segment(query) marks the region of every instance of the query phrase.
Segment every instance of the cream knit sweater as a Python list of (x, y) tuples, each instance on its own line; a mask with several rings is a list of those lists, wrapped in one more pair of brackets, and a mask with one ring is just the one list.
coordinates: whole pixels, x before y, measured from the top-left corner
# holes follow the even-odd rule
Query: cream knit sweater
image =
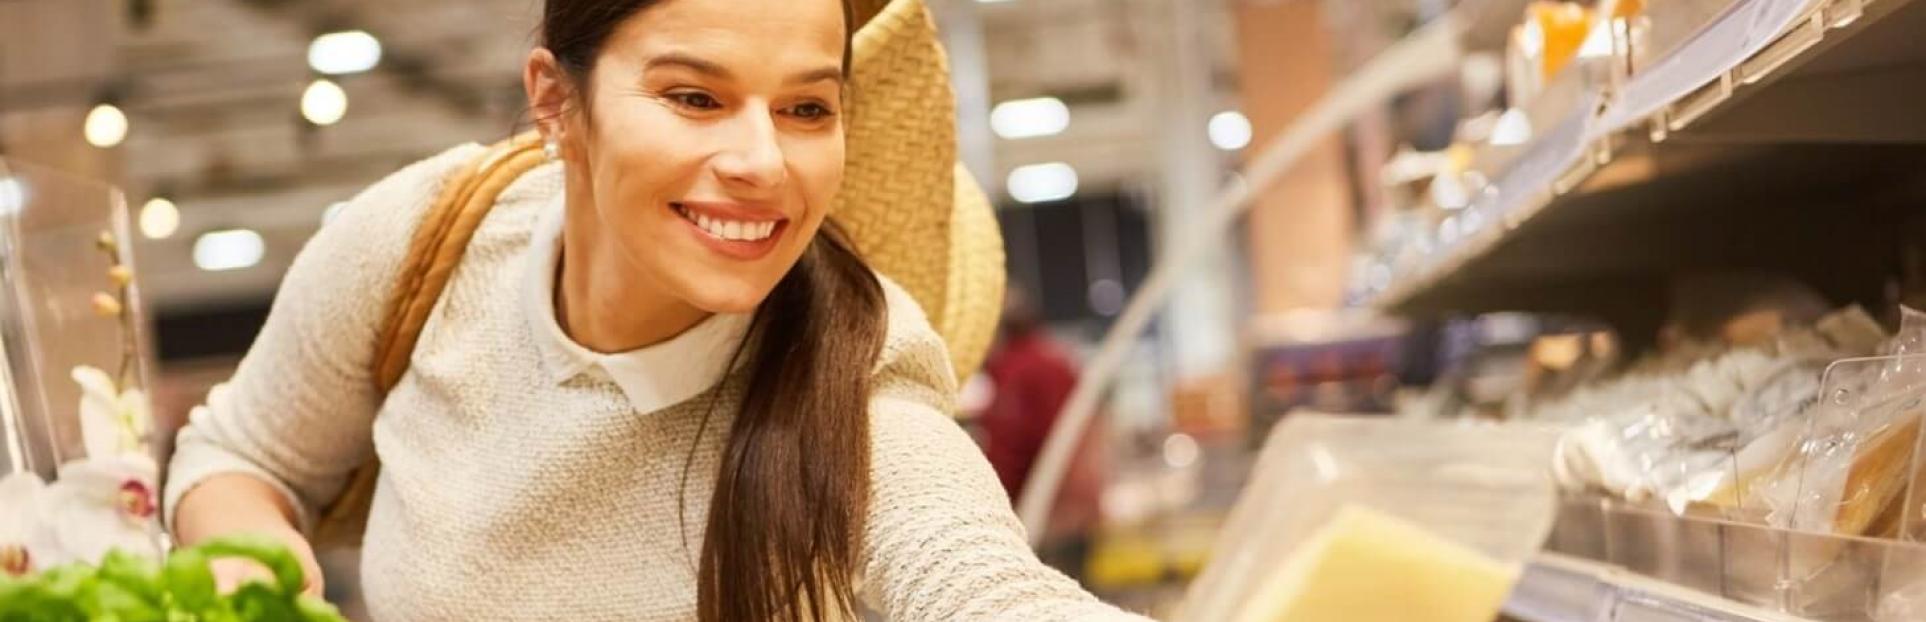
[[(413, 353), (411, 370), (384, 401), (374, 391), (369, 371), (377, 326), (410, 233), (445, 175), (481, 150), (467, 144), (408, 167), (361, 193), (307, 244), (287, 276), (264, 329), (229, 383), (214, 391), (181, 432), (165, 491), (169, 509), (191, 487), (217, 473), (253, 473), (280, 487), (307, 520), (341, 490), (350, 469), (374, 451), (384, 462), (364, 550), (362, 581), (371, 611), (377, 620), (691, 620), (696, 596), (694, 552), (700, 550), (712, 483), (692, 475), (684, 520), (677, 517), (677, 481), (709, 392), (720, 391), (723, 404), (695, 453), (691, 474), (711, 473), (743, 378), (716, 370), (692, 389), (617, 382), (624, 372), (558, 353), (542, 328), (553, 323), (552, 308), (534, 322), (521, 300), (530, 262), (542, 261), (541, 221), (560, 204), (560, 166), (539, 167), (509, 188), (482, 225)], [(872, 497), (864, 543), (862, 598), (890, 620), (1141, 620), (1104, 605), (1034, 557), (995, 477), (979, 451), (949, 418), (955, 385), (943, 344), (907, 294), (888, 282), (888, 339), (875, 376), (872, 416)]]

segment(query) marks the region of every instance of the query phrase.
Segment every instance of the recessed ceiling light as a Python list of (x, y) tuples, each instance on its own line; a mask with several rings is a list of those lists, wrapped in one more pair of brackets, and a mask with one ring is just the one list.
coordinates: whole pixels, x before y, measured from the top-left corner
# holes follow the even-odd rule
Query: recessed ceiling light
[(1078, 174), (1069, 164), (1060, 162), (1020, 166), (1012, 170), (1006, 181), (1006, 186), (1013, 199), (1023, 203), (1038, 203), (1068, 199), (1076, 194), (1079, 183)]
[(138, 226), (145, 237), (158, 240), (170, 237), (178, 230), (180, 223), (180, 214), (176, 205), (166, 198), (154, 197), (143, 205), (138, 216)]
[(265, 253), (265, 242), (259, 233), (245, 228), (207, 232), (196, 239), (193, 250), (193, 259), (198, 268), (208, 271), (226, 271), (244, 269), (258, 265)]
[(333, 82), (325, 79), (319, 79), (310, 84), (304, 92), (301, 102), (301, 110), (304, 118), (315, 125), (326, 126), (339, 122), (345, 115), (348, 105), (347, 95), (341, 87)]
[(85, 118), (83, 132), (88, 143), (100, 148), (108, 148), (120, 144), (126, 137), (129, 127), (128, 119), (122, 110), (111, 104), (102, 103), (94, 107)]
[(1070, 113), (1063, 101), (1051, 97), (1007, 101), (994, 106), (991, 115), (992, 130), (999, 136), (1008, 139), (1015, 139), (1046, 136), (1062, 133), (1070, 123)]
[(324, 34), (314, 39), (308, 50), (308, 61), (312, 69), (322, 74), (339, 75), (363, 72), (373, 68), (379, 63), (382, 53), (381, 43), (375, 37), (364, 31), (355, 30)]

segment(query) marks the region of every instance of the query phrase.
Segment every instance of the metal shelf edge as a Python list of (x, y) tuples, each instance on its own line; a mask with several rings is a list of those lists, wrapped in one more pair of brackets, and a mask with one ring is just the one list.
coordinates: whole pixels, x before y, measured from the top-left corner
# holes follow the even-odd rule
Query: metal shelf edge
[(1809, 622), (1803, 618), (1765, 610), (1709, 595), (1600, 563), (1554, 553), (1542, 553), (1528, 565), (1502, 611), (1512, 618), (1534, 622), (1668, 622), (1685, 619), (1715, 622)]

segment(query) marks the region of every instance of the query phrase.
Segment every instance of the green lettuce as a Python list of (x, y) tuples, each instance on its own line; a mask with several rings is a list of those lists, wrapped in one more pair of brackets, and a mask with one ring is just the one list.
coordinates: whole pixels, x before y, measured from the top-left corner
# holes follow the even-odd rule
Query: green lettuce
[[(305, 577), (299, 561), (288, 550), (270, 539), (254, 536), (229, 536), (173, 551), (163, 563), (116, 551), (108, 554), (97, 567), (76, 564), (58, 567), (18, 579), (0, 576), (0, 622), (346, 622), (334, 607), (319, 599), (302, 593)], [(273, 572), (273, 582), (248, 582), (227, 595), (218, 592), (208, 562), (230, 556), (253, 560)]]

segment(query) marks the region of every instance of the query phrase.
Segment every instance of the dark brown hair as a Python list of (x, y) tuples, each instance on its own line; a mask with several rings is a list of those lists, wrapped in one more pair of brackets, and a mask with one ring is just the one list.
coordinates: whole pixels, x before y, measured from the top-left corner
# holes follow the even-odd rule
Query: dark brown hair
[[(817, 621), (855, 615), (854, 579), (862, 559), (861, 542), (869, 496), (869, 377), (885, 338), (885, 300), (879, 281), (833, 222), (826, 221), (815, 239), (755, 312), (749, 339), (735, 354), (747, 358), (745, 394), (723, 445), (698, 568), (698, 615), (703, 622)], [(586, 85), (597, 56), (619, 23), (662, 0), (546, 0), (541, 36), (543, 44), (579, 85)], [(849, 65), (848, 37), (856, 25), (852, 6), (844, 0), (846, 30), (844, 71)], [(694, 442), (699, 444), (710, 423), (706, 413)]]

